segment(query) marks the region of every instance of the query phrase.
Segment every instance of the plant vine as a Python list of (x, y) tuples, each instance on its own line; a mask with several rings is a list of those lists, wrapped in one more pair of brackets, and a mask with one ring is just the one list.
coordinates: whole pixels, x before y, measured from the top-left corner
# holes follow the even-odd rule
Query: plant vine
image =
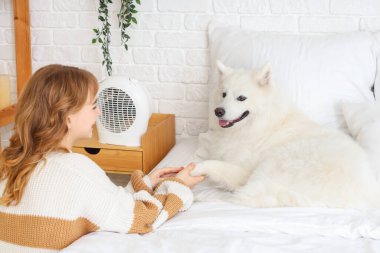
[(137, 24), (137, 20), (135, 16), (136, 12), (137, 14), (136, 5), (133, 3), (135, 2), (140, 5), (140, 0), (122, 0), (121, 3), (121, 8), (119, 14), (118, 13), (119, 26), (121, 29), (121, 42), (125, 49), (126, 50), (128, 51), (128, 47), (127, 43), (130, 38), (130, 36), (126, 33), (128, 27), (133, 23)]
[[(93, 44), (100, 43), (102, 51), (103, 57), (102, 65), (105, 65), (109, 76), (113, 75), (112, 74), (112, 59), (110, 55), (109, 49), (111, 41), (111, 35), (109, 19), (109, 12), (108, 8), (109, 4), (112, 4), (112, 0), (99, 0), (98, 16), (98, 20), (102, 22), (101, 28), (96, 28), (92, 30), (95, 32), (95, 38), (91, 39)], [(137, 24), (136, 13), (137, 15), (136, 4), (141, 4), (140, 0), (121, 0), (121, 7), (119, 12), (117, 15), (119, 23), (119, 27), (121, 30), (121, 44), (128, 52), (128, 42), (130, 38), (127, 32), (127, 28), (133, 23)]]

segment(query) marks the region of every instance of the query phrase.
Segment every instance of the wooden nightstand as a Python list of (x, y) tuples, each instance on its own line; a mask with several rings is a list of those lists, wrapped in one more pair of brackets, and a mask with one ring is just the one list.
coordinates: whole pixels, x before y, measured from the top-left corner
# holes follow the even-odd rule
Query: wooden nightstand
[(160, 162), (163, 158), (175, 144), (175, 118), (173, 114), (152, 114), (146, 133), (142, 136), (141, 143), (142, 143), (141, 147), (131, 147), (105, 144), (98, 143), (98, 135), (95, 126), (93, 132), (93, 136), (91, 139), (81, 140), (74, 144), (73, 151), (87, 156), (94, 161), (107, 172), (112, 173), (125, 173), (130, 174), (135, 170), (142, 170), (145, 174), (149, 173), (152, 168)]

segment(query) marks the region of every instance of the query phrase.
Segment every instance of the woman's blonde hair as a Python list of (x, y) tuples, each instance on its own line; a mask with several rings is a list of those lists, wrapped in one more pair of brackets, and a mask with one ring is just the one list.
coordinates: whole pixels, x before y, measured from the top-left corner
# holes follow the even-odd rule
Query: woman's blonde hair
[(62, 149), (59, 144), (68, 131), (67, 120), (68, 115), (77, 111), (85, 104), (89, 96), (95, 97), (98, 89), (98, 83), (95, 77), (90, 72), (74, 67), (53, 64), (46, 66), (35, 72), (28, 82), (17, 103), (15, 121), (14, 132), (11, 138), (9, 147), (5, 148), (0, 155), (0, 180), (7, 180), (6, 187), (0, 200), (0, 204), (5, 206), (16, 205), (20, 202), (26, 185), (38, 162), (43, 159), (45, 154)]

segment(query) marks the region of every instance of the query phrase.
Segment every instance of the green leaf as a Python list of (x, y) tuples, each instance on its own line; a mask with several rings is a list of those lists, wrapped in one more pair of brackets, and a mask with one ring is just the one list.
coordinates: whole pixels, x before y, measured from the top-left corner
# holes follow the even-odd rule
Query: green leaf
[[(110, 56), (109, 48), (111, 40), (111, 26), (109, 22), (109, 15), (113, 14), (109, 9), (109, 4), (115, 2), (112, 0), (99, 0), (100, 6), (98, 9), (98, 18), (102, 23), (101, 28), (92, 30), (96, 33), (96, 38), (92, 38), (92, 43), (100, 42), (103, 55), (102, 65), (105, 65), (108, 75), (111, 76), (112, 72), (112, 60)], [(121, 4), (120, 10), (117, 14), (118, 24), (121, 30), (121, 45), (125, 48), (126, 52), (129, 49), (127, 43), (130, 37), (127, 33), (127, 28), (132, 24), (137, 24), (137, 17), (134, 15), (139, 12), (136, 9), (137, 4), (141, 6), (141, 0), (120, 0)]]

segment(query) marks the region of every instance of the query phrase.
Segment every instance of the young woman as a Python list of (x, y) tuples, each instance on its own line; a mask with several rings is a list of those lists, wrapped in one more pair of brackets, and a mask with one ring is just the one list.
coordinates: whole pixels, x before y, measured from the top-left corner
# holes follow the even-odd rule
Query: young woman
[(95, 97), (98, 87), (97, 79), (89, 72), (73, 67), (58, 65), (50, 65), (40, 69), (32, 76), (18, 101), (15, 122), (14, 133), (10, 140), (10, 146), (4, 149), (0, 156), (0, 219), (0, 252), (38, 252), (42, 249), (46, 252), (55, 252), (67, 246), (80, 237), (92, 231), (111, 231), (125, 233), (146, 233), (153, 230), (180, 211), (184, 211), (192, 204), (193, 196), (190, 188), (202, 181), (203, 177), (192, 177), (189, 173), (194, 167), (193, 163), (184, 168), (164, 168), (145, 176), (138, 172), (132, 174), (130, 182), (126, 188), (118, 187), (111, 182), (102, 169), (85, 156), (69, 151), (77, 139), (92, 137), (92, 127), (100, 113)]

